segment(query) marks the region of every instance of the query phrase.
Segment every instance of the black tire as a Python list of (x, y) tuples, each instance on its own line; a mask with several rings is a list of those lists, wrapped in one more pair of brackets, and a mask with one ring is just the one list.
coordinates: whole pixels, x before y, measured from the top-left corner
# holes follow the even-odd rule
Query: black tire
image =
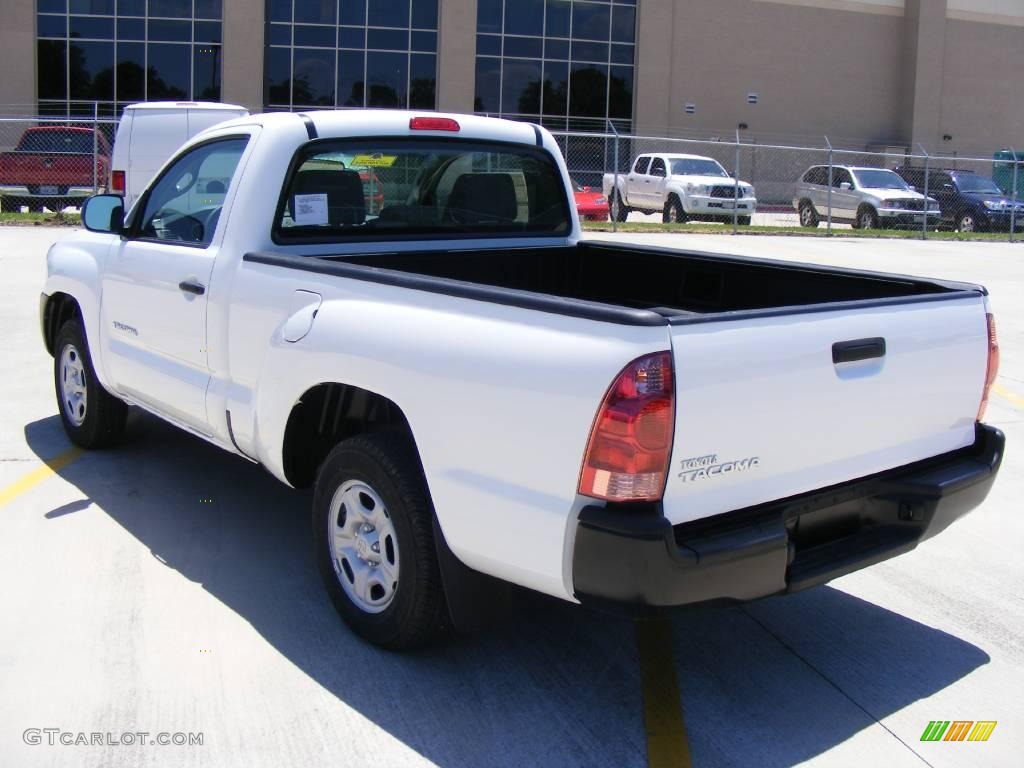
[(800, 223), (802, 227), (813, 228), (817, 228), (820, 223), (820, 216), (810, 201), (805, 200), (800, 203), (798, 210)]
[(616, 191), (612, 199), (612, 203), (609, 209), (609, 216), (610, 220), (622, 223), (627, 221), (630, 210), (627, 206), (625, 206), (618, 191)]
[(854, 228), (863, 229), (875, 229), (879, 228), (879, 218), (875, 209), (870, 206), (865, 205), (858, 209), (856, 217), (853, 226)]
[(662, 213), (663, 223), (686, 223), (687, 216), (682, 204), (677, 195), (671, 194), (665, 204)]
[(13, 199), (6, 197), (2, 197), (0, 200), (0, 212), (7, 213), (13, 213), (20, 212), (20, 204)]
[(972, 211), (965, 211), (958, 216), (956, 223), (956, 230), (960, 232), (978, 232), (983, 231), (984, 227), (979, 217)]
[[(78, 319), (71, 319), (58, 330), (54, 345), (54, 381), (57, 403), (64, 429), (71, 441), (84, 448), (92, 449), (109, 447), (117, 443), (124, 431), (127, 415), (127, 405), (104, 389), (96, 376), (87, 343)], [(69, 373), (71, 369), (79, 369), (83, 377), (84, 401), (74, 404), (67, 398), (67, 390), (62, 384), (62, 377)], [(64, 369), (63, 363), (66, 349), (69, 357), (69, 370)], [(71, 411), (78, 413), (73, 419)]]
[(751, 218), (753, 217), (747, 216), (739, 217), (738, 216), (737, 223), (740, 226), (749, 226), (751, 223)]
[(44, 210), (44, 205), (41, 203), (30, 203), (27, 207), (29, 212), (34, 213), (42, 213)]
[[(433, 509), (419, 460), (406, 437), (393, 432), (379, 432), (357, 436), (339, 443), (320, 466), (316, 482), (312, 514), (314, 558), (332, 602), (344, 621), (362, 638), (385, 649), (402, 650), (425, 645), (440, 636), (446, 628), (448, 615), (433, 534)], [(343, 527), (349, 513), (343, 504), (331, 515), (335, 495), (353, 482), (366, 485), (382, 500), (393, 531), (397, 553), (398, 576), (390, 601), (377, 613), (358, 606), (340, 582), (350, 578), (351, 566), (346, 570), (343, 556), (337, 560), (332, 553), (332, 540), (338, 527)]]

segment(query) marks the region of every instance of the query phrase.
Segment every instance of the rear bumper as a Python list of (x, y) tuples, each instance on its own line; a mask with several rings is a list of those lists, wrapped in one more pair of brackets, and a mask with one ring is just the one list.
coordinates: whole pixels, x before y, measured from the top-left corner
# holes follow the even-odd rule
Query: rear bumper
[(746, 601), (778, 593), (802, 590), (909, 551), (979, 505), (987, 496), (1001, 463), (1005, 440), (1001, 430), (978, 424), (975, 445), (939, 457), (800, 496), (673, 527), (656, 506), (587, 506), (580, 512), (573, 559), (574, 591), (580, 602), (627, 604), (662, 607), (717, 601)]

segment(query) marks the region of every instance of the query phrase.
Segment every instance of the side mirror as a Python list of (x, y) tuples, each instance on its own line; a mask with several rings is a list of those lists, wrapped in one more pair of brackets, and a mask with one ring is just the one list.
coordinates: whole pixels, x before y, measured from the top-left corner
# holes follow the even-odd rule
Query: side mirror
[(82, 223), (88, 231), (112, 234), (121, 234), (124, 230), (124, 200), (121, 195), (103, 194), (92, 196), (86, 200), (81, 211)]
[(853, 187), (852, 186), (850, 182), (841, 182), (839, 186), (840, 189), (845, 190), (849, 190)]
[(588, 185), (584, 185), (582, 189), (583, 193), (590, 193), (592, 188)]
[(950, 191), (950, 192), (954, 191), (954, 188), (952, 184), (948, 183), (944, 183), (942, 186), (942, 190), (945, 191)]

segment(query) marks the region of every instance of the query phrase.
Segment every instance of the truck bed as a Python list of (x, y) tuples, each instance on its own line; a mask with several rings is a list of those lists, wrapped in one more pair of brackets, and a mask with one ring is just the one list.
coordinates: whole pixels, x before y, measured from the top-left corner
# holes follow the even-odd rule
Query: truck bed
[(786, 308), (821, 307), (840, 302), (881, 302), (910, 299), (927, 300), (963, 290), (984, 291), (976, 286), (917, 279), (908, 277), (695, 252), (673, 252), (662, 249), (609, 243), (587, 242), (567, 247), (473, 251), (413, 252), (320, 258), (329, 261), (559, 297), (650, 312), (674, 322), (696, 322), (729, 313), (761, 312)]

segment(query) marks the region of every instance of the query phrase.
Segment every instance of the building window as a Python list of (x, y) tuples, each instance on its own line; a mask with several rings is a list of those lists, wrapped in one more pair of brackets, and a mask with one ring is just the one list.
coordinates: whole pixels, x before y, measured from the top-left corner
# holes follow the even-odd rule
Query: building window
[(37, 0), (37, 26), (38, 102), (41, 115), (92, 115), (94, 102), (103, 116), (116, 115), (129, 103), (147, 100), (220, 100), (222, 12), (222, 0)]
[(436, 94), (438, 2), (434, 0), (267, 0), (267, 21), (265, 67), (265, 107), (269, 110), (288, 110), (339, 107), (381, 107), (435, 109)]
[(614, 120), (619, 129), (628, 131), (632, 122), (636, 17), (636, 0), (478, 0), (475, 112), (539, 122), (552, 129), (606, 130), (608, 119)]

